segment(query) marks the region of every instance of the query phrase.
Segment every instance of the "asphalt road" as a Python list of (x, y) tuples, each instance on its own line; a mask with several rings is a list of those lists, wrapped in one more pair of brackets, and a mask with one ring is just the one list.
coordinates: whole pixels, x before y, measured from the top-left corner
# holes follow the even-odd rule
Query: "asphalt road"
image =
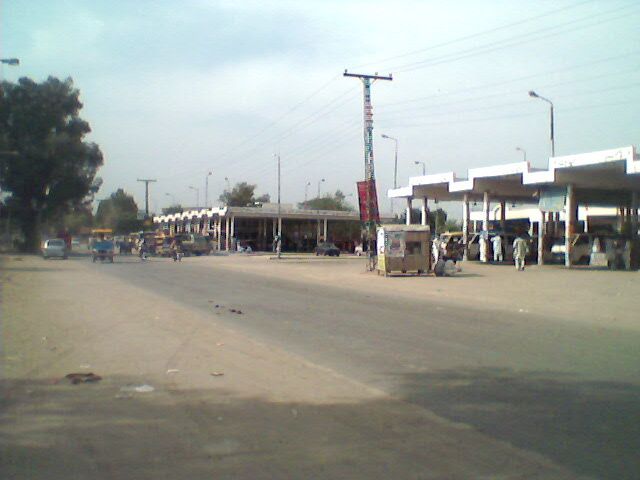
[(336, 285), (316, 286), (299, 280), (283, 267), (274, 267), (274, 277), (267, 278), (216, 267), (216, 257), (187, 259), (180, 264), (158, 258), (142, 264), (136, 258), (120, 258), (116, 264), (94, 266), (115, 280), (136, 285), (216, 316), (216, 320), (266, 343), (273, 344), (362, 383), (381, 389), (392, 396), (424, 407), (449, 420), (467, 424), (486, 435), (545, 456), (576, 473), (597, 478), (640, 479), (640, 348), (640, 335), (636, 332), (600, 328), (527, 313), (506, 316), (505, 312), (458, 307), (419, 298), (411, 300), (393, 297), (393, 291), (362, 293)]

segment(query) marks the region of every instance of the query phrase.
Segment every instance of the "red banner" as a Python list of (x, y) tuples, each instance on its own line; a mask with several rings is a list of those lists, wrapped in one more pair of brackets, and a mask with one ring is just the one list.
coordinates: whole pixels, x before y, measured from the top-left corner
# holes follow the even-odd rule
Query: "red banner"
[(366, 223), (371, 222), (380, 223), (378, 207), (376, 186), (374, 180), (369, 180), (367, 181), (363, 181), (357, 182), (358, 195), (359, 199), (360, 218), (362, 222)]

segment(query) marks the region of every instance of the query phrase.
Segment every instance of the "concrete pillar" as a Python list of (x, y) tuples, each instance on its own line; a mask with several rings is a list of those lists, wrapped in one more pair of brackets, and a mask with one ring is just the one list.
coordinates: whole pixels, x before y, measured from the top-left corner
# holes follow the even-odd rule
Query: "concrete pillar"
[(316, 223), (316, 243), (317, 245), (320, 243), (321, 235), (321, 223), (319, 219), (318, 219)]
[(538, 236), (537, 261), (538, 265), (544, 265), (544, 244), (545, 222), (545, 215), (546, 215), (544, 211), (540, 211), (540, 220), (538, 226)]
[(217, 223), (217, 244), (218, 250), (219, 252), (222, 248), (222, 237), (221, 239), (222, 233), (222, 225), (221, 218), (222, 217), (218, 216)]
[(407, 197), (406, 214), (406, 225), (410, 225), (411, 223), (411, 215), (412, 203), (412, 199), (411, 197)]
[(638, 238), (638, 196), (639, 198), (638, 192), (632, 192), (631, 199), (631, 216), (630, 220), (631, 234), (631, 238), (635, 240)]
[(324, 221), (323, 230), (323, 235), (325, 242), (328, 241), (328, 221), (325, 217)]
[(229, 217), (225, 217), (225, 249), (228, 253), (230, 250), (230, 219)]
[(428, 200), (426, 196), (422, 198), (421, 213), (421, 225), (424, 226), (428, 225)]
[[(232, 242), (235, 236), (235, 216), (231, 216), (230, 221), (230, 235)], [(231, 244), (231, 249), (235, 251), (236, 243), (234, 242), (232, 243)]]
[[(489, 193), (484, 191), (483, 196), (483, 221), (482, 228), (485, 232), (489, 230), (489, 222), (490, 200)], [(489, 240), (487, 237), (487, 240), (484, 244), (484, 253), (483, 258), (484, 256), (485, 263), (489, 261)]]
[(280, 239), (280, 242), (281, 246), (283, 242), (282, 231), (282, 218), (280, 217), (278, 217), (278, 222), (277, 220), (278, 225), (277, 232), (278, 230), (278, 235)]
[(507, 201), (503, 200), (500, 203), (500, 227), (503, 232), (505, 231), (506, 225), (506, 202)]
[(464, 249), (463, 258), (465, 261), (468, 260), (469, 243), (469, 221), (470, 213), (469, 196), (465, 192), (463, 200), (463, 222), (462, 226), (463, 234), (463, 241)]
[(574, 189), (573, 184), (567, 185), (567, 190), (565, 206), (565, 267), (571, 267), (571, 258), (572, 248), (571, 244), (572, 236), (575, 230), (576, 212), (576, 207)]

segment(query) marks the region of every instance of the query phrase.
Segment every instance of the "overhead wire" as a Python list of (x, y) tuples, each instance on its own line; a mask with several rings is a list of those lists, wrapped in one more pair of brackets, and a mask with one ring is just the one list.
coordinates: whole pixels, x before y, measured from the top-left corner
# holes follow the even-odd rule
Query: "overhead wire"
[[(622, 18), (627, 18), (628, 16), (638, 12), (627, 13), (623, 15), (614, 16), (610, 18), (601, 18), (597, 21), (590, 24), (578, 26), (568, 30), (565, 26), (570, 25), (594, 18), (602, 17), (602, 13), (590, 15), (564, 23), (515, 36), (509, 39), (504, 39), (488, 43), (484, 45), (472, 47), (464, 51), (447, 54), (408, 64), (386, 68), (396, 73), (402, 73), (460, 60), (506, 48), (508, 48), (537, 40), (544, 39), (605, 23)], [(640, 8), (640, 4), (633, 2), (622, 7), (605, 12), (606, 15), (624, 10)], [(545, 35), (536, 35), (543, 32), (559, 30), (559, 31)]]

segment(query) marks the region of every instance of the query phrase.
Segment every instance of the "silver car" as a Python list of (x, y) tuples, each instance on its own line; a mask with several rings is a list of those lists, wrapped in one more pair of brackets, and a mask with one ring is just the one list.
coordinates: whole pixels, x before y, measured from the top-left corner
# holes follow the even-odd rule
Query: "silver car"
[(42, 252), (43, 258), (46, 259), (54, 257), (58, 257), (63, 259), (67, 259), (68, 254), (66, 246), (65, 241), (61, 239), (50, 239), (43, 242)]

